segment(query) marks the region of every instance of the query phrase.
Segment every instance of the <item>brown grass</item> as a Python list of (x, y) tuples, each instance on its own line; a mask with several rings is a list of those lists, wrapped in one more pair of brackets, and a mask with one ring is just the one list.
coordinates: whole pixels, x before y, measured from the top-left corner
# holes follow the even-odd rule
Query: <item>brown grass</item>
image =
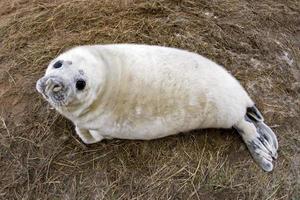
[[(299, 122), (300, 100), (300, 4), (298, 0), (231, 1), (187, 0), (116, 1), (80, 0), (1, 0), (0, 5), (0, 178), (0, 199), (174, 199), (300, 199), (300, 126)], [(126, 43), (124, 42), (154, 44), (183, 48), (200, 53), (222, 64), (239, 79), (262, 111), (267, 121), (277, 133), (280, 145), (279, 158), (272, 173), (265, 173), (255, 165), (237, 133), (232, 130), (199, 130), (189, 133), (152, 141), (138, 141), (112, 140), (89, 146), (83, 145), (75, 135), (71, 124), (53, 111), (35, 90), (35, 82), (42, 75), (49, 60), (64, 50), (76, 45), (102, 43)]]

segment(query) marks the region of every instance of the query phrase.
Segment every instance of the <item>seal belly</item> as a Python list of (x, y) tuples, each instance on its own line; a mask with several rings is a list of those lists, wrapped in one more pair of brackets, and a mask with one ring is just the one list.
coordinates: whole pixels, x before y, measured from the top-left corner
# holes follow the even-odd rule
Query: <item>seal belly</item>
[(109, 103), (105, 107), (110, 117), (110, 121), (114, 122), (114, 128), (105, 131), (115, 130), (111, 134), (129, 139), (152, 139), (166, 136), (193, 129), (198, 128), (204, 119), (206, 112), (207, 100), (205, 94), (198, 90), (192, 87), (186, 87), (190, 84), (188, 79), (177, 79), (170, 69), (158, 70), (156, 74), (154, 71), (150, 77), (139, 76), (139, 72), (132, 70), (122, 73), (121, 84), (118, 84), (118, 88), (111, 97)]

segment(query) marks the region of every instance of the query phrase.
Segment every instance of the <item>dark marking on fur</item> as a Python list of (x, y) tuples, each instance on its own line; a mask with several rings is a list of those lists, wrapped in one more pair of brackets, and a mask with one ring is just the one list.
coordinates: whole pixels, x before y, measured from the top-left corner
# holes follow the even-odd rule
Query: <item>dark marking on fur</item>
[(72, 65), (72, 61), (65, 61), (66, 64), (71, 65)]
[(237, 130), (240, 135), (242, 135), (246, 133), (241, 129), (236, 126), (233, 126), (233, 128)]
[(261, 137), (263, 137), (266, 141), (270, 142), (269, 139), (260, 127), (258, 125), (257, 130), (257, 131)]
[(246, 113), (245, 117), (244, 117), (247, 122), (253, 123), (253, 122), (247, 115)]
[(267, 146), (265, 138), (260, 135), (258, 138), (259, 141), (265, 146)]
[(250, 119), (255, 122), (263, 121), (263, 118), (261, 114), (255, 105), (251, 107), (248, 107), (247, 109), (246, 116)]
[(254, 139), (253, 141), (248, 142), (248, 145), (254, 152), (255, 150), (261, 148), (255, 143)]
[(80, 75), (84, 75), (84, 71), (80, 69), (79, 71), (78, 71)]
[(268, 163), (263, 164), (267, 167), (265, 168), (270, 168), (272, 166), (270, 165), (272, 164)]

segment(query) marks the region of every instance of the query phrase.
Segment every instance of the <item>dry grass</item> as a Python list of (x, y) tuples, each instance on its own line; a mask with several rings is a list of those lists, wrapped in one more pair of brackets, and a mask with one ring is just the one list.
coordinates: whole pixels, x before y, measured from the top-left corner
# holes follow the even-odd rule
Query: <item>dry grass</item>
[[(128, 1), (64, 0), (1, 0), (0, 5), (0, 145), (0, 199), (176, 199), (300, 199), (300, 193), (300, 108), (300, 39), (300, 3), (296, 0), (269, 0), (263, 1), (229, 0), (212, 1), (206, 0), (174, 0)], [(198, 52), (222, 64), (240, 80), (264, 114), (266, 119), (277, 133), (280, 145), (279, 158), (272, 173), (264, 173), (254, 164), (237, 133), (232, 130), (197, 130), (190, 134), (180, 135), (152, 141), (136, 141), (116, 140), (106, 141), (86, 147), (76, 138), (72, 125), (48, 107), (35, 90), (35, 82), (42, 74), (49, 60), (64, 50), (75, 45), (101, 43), (126, 43), (124, 42), (156, 44), (183, 48)]]

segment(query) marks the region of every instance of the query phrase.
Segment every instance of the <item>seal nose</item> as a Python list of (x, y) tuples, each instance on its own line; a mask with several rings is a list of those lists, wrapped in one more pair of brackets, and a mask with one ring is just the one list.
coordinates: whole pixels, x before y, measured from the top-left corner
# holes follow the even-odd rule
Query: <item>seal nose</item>
[(62, 90), (63, 89), (63, 85), (62, 82), (59, 81), (55, 78), (54, 78), (51, 77), (47, 79), (45, 83), (45, 91), (47, 92), (51, 91), (54, 92), (58, 92)]
[(46, 95), (46, 93), (53, 92), (57, 93), (58, 92), (62, 90), (64, 86), (62, 82), (63, 81), (59, 81), (58, 78), (52, 77), (43, 77), (37, 81), (36, 87), (39, 92)]
[(53, 78), (49, 78), (48, 81), (47, 79), (45, 83), (46, 87), (46, 91), (58, 92), (62, 90), (63, 86), (61, 82), (58, 81)]

